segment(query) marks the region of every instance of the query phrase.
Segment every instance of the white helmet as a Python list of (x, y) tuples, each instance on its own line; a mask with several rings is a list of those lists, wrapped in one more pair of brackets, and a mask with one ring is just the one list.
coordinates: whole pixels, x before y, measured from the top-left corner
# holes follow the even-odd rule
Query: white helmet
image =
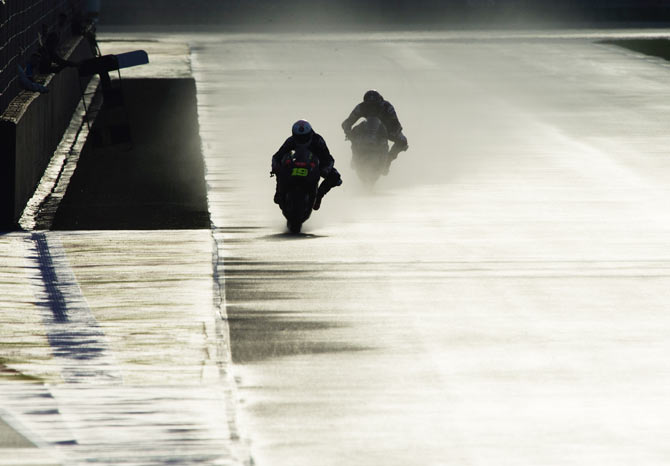
[(310, 123), (304, 120), (298, 120), (293, 124), (292, 129), (292, 134), (296, 143), (301, 144), (307, 144), (311, 142), (312, 137), (314, 133)]

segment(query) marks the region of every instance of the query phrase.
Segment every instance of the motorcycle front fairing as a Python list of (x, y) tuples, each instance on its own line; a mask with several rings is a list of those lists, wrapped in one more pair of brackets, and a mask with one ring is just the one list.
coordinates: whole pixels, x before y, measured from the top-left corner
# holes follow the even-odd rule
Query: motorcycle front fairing
[(287, 219), (290, 225), (300, 225), (310, 217), (314, 203), (320, 178), (318, 158), (306, 149), (299, 148), (283, 158), (278, 175), (278, 180), (282, 195), (280, 205), (282, 212)]

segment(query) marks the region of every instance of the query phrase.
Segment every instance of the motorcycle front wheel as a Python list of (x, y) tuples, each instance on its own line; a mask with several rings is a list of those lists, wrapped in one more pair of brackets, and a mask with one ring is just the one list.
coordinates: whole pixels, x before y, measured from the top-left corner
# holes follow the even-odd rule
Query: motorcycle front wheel
[(284, 204), (282, 207), (283, 214), (287, 220), (287, 226), (290, 232), (294, 234), (300, 233), (302, 225), (310, 216), (312, 210), (313, 198), (312, 196), (302, 190), (297, 190), (289, 191), (286, 195)]
[(302, 224), (302, 222), (288, 220), (287, 222), (287, 226), (289, 230), (292, 234), (299, 234), (301, 230)]

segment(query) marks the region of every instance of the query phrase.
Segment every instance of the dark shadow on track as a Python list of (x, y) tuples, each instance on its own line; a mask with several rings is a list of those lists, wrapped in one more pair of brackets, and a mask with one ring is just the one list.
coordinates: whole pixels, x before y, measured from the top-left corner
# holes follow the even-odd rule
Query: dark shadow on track
[[(231, 350), (233, 363), (247, 363), (256, 362), (273, 358), (306, 354), (315, 354), (372, 350), (373, 348), (350, 344), (343, 341), (334, 341), (325, 337), (326, 331), (330, 329), (342, 328), (346, 326), (332, 321), (303, 320), (300, 313), (273, 312), (255, 312), (229, 304), (227, 308), (229, 328), (231, 339)], [(323, 335), (321, 339), (317, 337)]]
[(288, 232), (281, 233), (272, 235), (268, 235), (258, 238), (259, 239), (267, 241), (284, 241), (301, 240), (308, 239), (325, 238), (328, 236), (322, 235), (318, 235), (307, 233), (298, 233), (296, 234)]
[(650, 56), (658, 57), (670, 61), (670, 40), (662, 38), (654, 38), (650, 39), (618, 39), (601, 41), (602, 44), (613, 45)]
[(58, 209), (52, 226), (53, 230), (180, 229), (207, 229), (211, 227), (207, 203), (207, 195), (197, 114), (196, 89), (193, 78), (173, 79), (124, 79), (121, 93), (114, 99), (107, 96), (93, 126), (65, 195)]

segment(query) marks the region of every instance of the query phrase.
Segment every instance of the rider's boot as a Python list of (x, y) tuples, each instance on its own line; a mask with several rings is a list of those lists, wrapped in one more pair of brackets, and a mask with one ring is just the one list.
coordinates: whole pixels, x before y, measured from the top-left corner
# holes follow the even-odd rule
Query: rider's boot
[(331, 188), (342, 185), (342, 180), (340, 175), (338, 171), (333, 167), (321, 183), (317, 189), (317, 193), (313, 207), (314, 210), (318, 210), (320, 207), (322, 199), (330, 190)]
[(328, 178), (319, 185), (313, 206), (313, 210), (319, 210), (321, 203), (323, 198), (330, 189), (330, 184)]
[(314, 202), (313, 209), (314, 210), (319, 210), (323, 196), (323, 195), (319, 193), (318, 192)]
[(398, 152), (394, 152), (392, 148), (388, 155), (386, 162), (383, 168), (382, 169), (382, 175), (388, 175), (391, 163), (397, 158), (398, 154)]
[(407, 150), (408, 146), (406, 139), (402, 137), (402, 139), (394, 143), (390, 149), (388, 153), (387, 163), (386, 164), (382, 171), (382, 175), (388, 175), (391, 163), (397, 158), (399, 153), (403, 151)]
[(331, 171), (321, 183), (318, 188), (313, 207), (314, 210), (318, 210), (320, 208), (321, 202), (324, 196), (334, 187), (339, 186), (343, 183), (340, 174), (334, 167)]

